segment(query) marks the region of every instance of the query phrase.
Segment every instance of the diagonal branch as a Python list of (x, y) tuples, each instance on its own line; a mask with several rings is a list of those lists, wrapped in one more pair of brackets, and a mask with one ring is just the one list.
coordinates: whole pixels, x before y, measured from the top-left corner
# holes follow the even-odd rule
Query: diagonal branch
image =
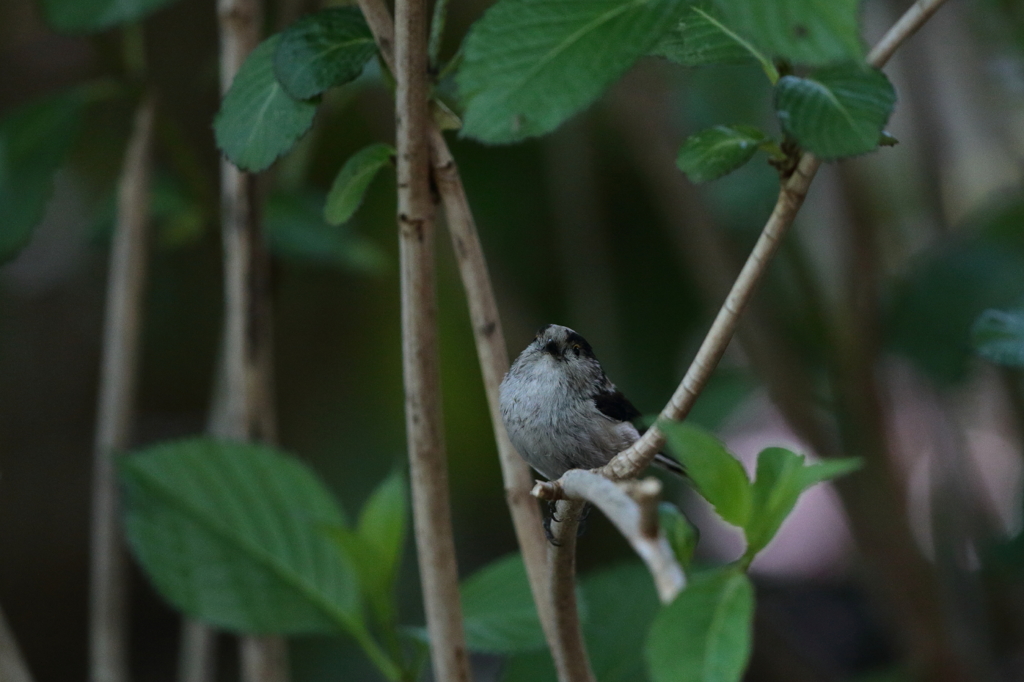
[(496, 302), (482, 247), (457, 166), (437, 125), (431, 127), (431, 140), (434, 163), (434, 178), (443, 203), (446, 221), (469, 306), (470, 316), (501, 467), (507, 501), (542, 626), (550, 643), (553, 632), (551, 606), (545, 592), (547, 544), (543, 535), (540, 510), (529, 492), (534, 482), (528, 467), (512, 446), (501, 419), (499, 386), (509, 367), (508, 355)]
[[(790, 178), (782, 183), (776, 205), (751, 253), (743, 267), (683, 379), (668, 403), (659, 416), (659, 420), (680, 421), (687, 416), (717, 365), (736, 331), (740, 317), (760, 281), (805, 198), (811, 182), (820, 164), (812, 154), (804, 153)], [(634, 477), (650, 464), (658, 450), (664, 445), (665, 436), (655, 424), (642, 437), (628, 449), (620, 453), (601, 469), (606, 476), (618, 480)]]
[[(763, 230), (683, 379), (668, 403), (659, 416), (659, 420), (680, 421), (687, 416), (724, 353), (737, 328), (740, 316), (749, 301), (803, 202), (820, 163), (811, 153), (804, 153), (791, 176), (783, 181), (777, 202)], [(868, 64), (880, 69), (898, 49), (946, 0), (918, 0), (887, 32), (867, 57)], [(657, 451), (664, 445), (665, 436), (655, 425), (629, 448), (620, 453), (600, 470), (612, 479), (632, 478), (649, 465)]]

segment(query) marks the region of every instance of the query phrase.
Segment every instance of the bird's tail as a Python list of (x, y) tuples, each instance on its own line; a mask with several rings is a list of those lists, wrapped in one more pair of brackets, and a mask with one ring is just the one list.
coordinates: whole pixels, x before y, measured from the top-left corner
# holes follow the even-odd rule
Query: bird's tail
[(673, 458), (661, 453), (657, 453), (654, 458), (653, 463), (670, 472), (684, 478), (689, 478), (685, 468), (682, 464)]

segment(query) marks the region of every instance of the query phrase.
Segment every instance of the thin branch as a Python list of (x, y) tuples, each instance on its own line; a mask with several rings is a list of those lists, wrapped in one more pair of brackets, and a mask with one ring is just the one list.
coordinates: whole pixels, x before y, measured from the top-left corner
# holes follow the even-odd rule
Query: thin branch
[[(689, 413), (724, 353), (736, 330), (740, 317), (778, 248), (781, 240), (803, 202), (820, 162), (811, 154), (805, 152), (791, 176), (782, 183), (776, 205), (767, 223), (735, 282), (681, 383), (658, 418), (670, 421), (681, 421)], [(665, 438), (661, 430), (654, 425), (631, 447), (619, 454), (600, 470), (608, 477), (618, 480), (634, 477), (650, 463), (657, 452), (664, 444)]]
[(0, 682), (33, 682), (32, 677), (12, 631), (1, 607), (0, 609)]
[(560, 682), (595, 682), (596, 678), (591, 667), (582, 633), (576, 596), (576, 552), (577, 530), (585, 506), (585, 502), (574, 500), (558, 501), (551, 525), (552, 541), (548, 548), (547, 592), (553, 612), (554, 638), (550, 646), (558, 677)]
[(541, 499), (553, 500), (566, 499), (587, 501), (599, 508), (628, 541), (650, 570), (661, 601), (666, 604), (672, 602), (685, 585), (685, 575), (664, 535), (659, 531), (657, 506), (662, 487), (661, 482), (655, 478), (617, 483), (593, 471), (571, 470), (556, 482), (537, 482), (532, 494)]
[[(781, 241), (801, 206), (820, 163), (812, 154), (804, 152), (791, 176), (783, 181), (777, 202), (759, 238), (736, 280), (702, 344), (679, 386), (659, 416), (659, 420), (680, 421), (687, 416), (721, 358), (736, 331), (740, 316), (753, 294)], [(867, 57), (869, 65), (879, 68), (885, 64), (897, 48), (908, 39), (946, 0), (918, 0), (883, 37)], [(620, 453), (601, 469), (602, 474), (614, 479), (632, 478), (649, 465), (657, 451), (664, 445), (665, 435), (654, 425), (630, 448)]]
[(427, 13), (425, 0), (397, 0), (395, 14), (395, 93), (399, 239), (400, 255), (405, 409), (415, 533), (425, 611), (435, 679), (456, 682), (470, 680), (469, 662), (464, 639), (450, 506), (442, 417), (437, 330), (433, 204), (430, 188), (429, 97), (427, 42)]
[(199, 621), (189, 618), (183, 618), (180, 632), (180, 645), (178, 659), (177, 678), (178, 682), (214, 682), (216, 671), (216, 632), (209, 626)]
[[(223, 413), (211, 420), (211, 433), (222, 438), (241, 441), (273, 440), (275, 433), (271, 397), (270, 360), (271, 354), (267, 255), (263, 248), (259, 220), (259, 194), (255, 176), (242, 172), (226, 160), (221, 162), (222, 229), (225, 296), (224, 328), (222, 346)], [(262, 24), (262, 8), (258, 0), (218, 0), (218, 11), (221, 47), (220, 62), (222, 94), (226, 92), (243, 62), (259, 42)], [(282, 637), (242, 637), (240, 645), (242, 679), (248, 682), (283, 682), (289, 678), (286, 644)], [(202, 652), (202, 642), (197, 640), (197, 653)]]
[(884, 66), (899, 47), (921, 27), (941, 6), (946, 0), (917, 0), (886, 33), (872, 49), (866, 59), (869, 64), (877, 68)]
[(115, 475), (114, 456), (128, 447), (137, 378), (138, 354), (146, 267), (150, 185), (155, 107), (154, 99), (148, 95), (137, 107), (133, 130), (126, 152), (118, 189), (118, 214), (111, 252), (104, 327), (103, 348), (93, 474), (93, 509), (91, 535), (90, 620), (90, 675), (93, 682), (124, 682), (128, 676), (127, 645), (127, 564), (118, 517), (118, 488)]
[(508, 355), (500, 318), (486, 262), (474, 220), (455, 160), (437, 126), (430, 126), (435, 182), (442, 200), (448, 228), (468, 303), (471, 321), (502, 472), (507, 502), (541, 622), (549, 642), (553, 642), (554, 632), (552, 608), (545, 589), (547, 543), (543, 535), (541, 515), (536, 503), (529, 493), (534, 481), (528, 467), (511, 444), (501, 419), (499, 386), (509, 367)]

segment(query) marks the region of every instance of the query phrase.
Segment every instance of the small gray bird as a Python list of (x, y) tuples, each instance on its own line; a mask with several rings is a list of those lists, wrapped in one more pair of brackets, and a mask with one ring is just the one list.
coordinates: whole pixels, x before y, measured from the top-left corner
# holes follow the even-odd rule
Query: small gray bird
[[(500, 398), (503, 421), (512, 443), (526, 462), (549, 479), (554, 480), (571, 468), (598, 468), (639, 439), (639, 433), (632, 421), (640, 417), (640, 413), (606, 376), (589, 343), (572, 329), (558, 325), (548, 325), (539, 330), (533, 342), (518, 356), (500, 385)], [(684, 468), (676, 461), (660, 453), (655, 458), (655, 463), (675, 473), (685, 476)]]

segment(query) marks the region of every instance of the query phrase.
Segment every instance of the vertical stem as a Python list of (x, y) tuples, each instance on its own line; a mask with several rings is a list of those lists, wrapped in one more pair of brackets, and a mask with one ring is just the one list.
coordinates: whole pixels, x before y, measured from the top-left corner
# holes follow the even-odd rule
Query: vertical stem
[(128, 678), (127, 649), (126, 558), (117, 517), (118, 493), (113, 456), (129, 447), (131, 418), (133, 412), (147, 253), (148, 206), (155, 105), (152, 96), (146, 96), (137, 109), (118, 188), (118, 215), (111, 252), (108, 280), (93, 475), (93, 506), (91, 536), (90, 621), (90, 676), (93, 682), (124, 682)]
[(397, 0), (395, 22), (396, 130), (397, 141), (398, 219), (400, 252), (404, 382), (406, 397), (405, 405), (415, 532), (423, 594), (435, 679), (450, 682), (469, 681), (470, 673), (462, 628), (455, 549), (450, 516), (447, 468), (443, 438), (436, 319), (433, 204), (429, 186), (430, 164), (428, 137), (427, 24), (425, 0)]
[(32, 677), (22, 655), (19, 647), (2, 609), (0, 609), (0, 682), (32, 682)]
[(177, 675), (178, 682), (214, 682), (216, 670), (216, 632), (209, 626), (204, 623), (188, 618), (184, 618), (181, 625)]
[[(271, 399), (269, 299), (267, 256), (263, 249), (259, 221), (259, 200), (256, 177), (239, 170), (225, 160), (221, 167), (222, 232), (224, 259), (225, 301), (222, 365), (223, 393), (222, 414), (213, 421), (214, 436), (241, 441), (274, 439)], [(221, 92), (226, 92), (242, 63), (259, 41), (263, 13), (258, 0), (220, 0), (218, 6), (221, 46)], [(242, 637), (240, 650), (242, 677), (246, 682), (281, 682), (289, 678), (286, 644), (281, 636)]]
[(560, 682), (595, 682), (595, 677), (590, 664), (582, 633), (575, 590), (575, 564), (577, 532), (585, 503), (577, 501), (562, 500), (557, 503), (556, 517), (560, 520), (552, 523), (552, 533), (554, 541), (549, 547), (549, 592), (554, 616), (556, 645), (551, 647), (552, 655)]

